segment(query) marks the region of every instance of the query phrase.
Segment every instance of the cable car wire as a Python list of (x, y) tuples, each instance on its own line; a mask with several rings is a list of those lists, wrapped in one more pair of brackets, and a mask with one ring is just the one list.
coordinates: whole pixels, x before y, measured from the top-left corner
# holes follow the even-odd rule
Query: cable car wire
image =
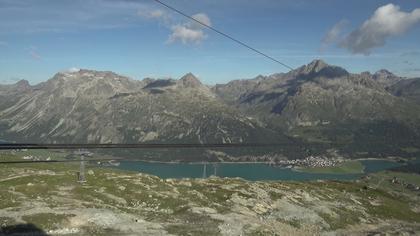
[(179, 10), (174, 7), (163, 2), (159, 0), (152, 0), (159, 4), (183, 16), (190, 19), (199, 24), (223, 36), (247, 48), (269, 59), (270, 60), (275, 62), (291, 70), (293, 70), (294, 69), (290, 66), (261, 51), (229, 35), (211, 26), (196, 19), (180, 10)]

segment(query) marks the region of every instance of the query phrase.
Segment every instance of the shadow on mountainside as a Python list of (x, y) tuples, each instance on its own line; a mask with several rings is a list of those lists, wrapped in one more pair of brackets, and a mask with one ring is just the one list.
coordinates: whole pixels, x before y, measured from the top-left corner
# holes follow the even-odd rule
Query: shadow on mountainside
[(18, 224), (16, 225), (6, 226), (0, 228), (0, 236), (47, 236), (48, 234), (43, 231), (43, 230), (32, 224)]

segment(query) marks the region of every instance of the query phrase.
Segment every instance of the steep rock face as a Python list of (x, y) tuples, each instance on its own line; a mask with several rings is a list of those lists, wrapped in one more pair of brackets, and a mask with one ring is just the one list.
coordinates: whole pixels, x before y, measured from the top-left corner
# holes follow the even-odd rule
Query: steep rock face
[(240, 97), (242, 95), (254, 89), (258, 85), (261, 80), (265, 80), (267, 78), (264, 76), (260, 75), (253, 79), (235, 80), (230, 82), (226, 84), (219, 84), (215, 85), (212, 89), (212, 91), (224, 100), (225, 102), (230, 103), (235, 103)]
[(185, 87), (194, 88), (198, 88), (202, 86), (204, 86), (203, 85), (197, 77), (191, 73), (189, 73), (180, 78), (178, 81), (179, 84)]
[[(112, 133), (115, 128), (107, 129), (102, 128), (106, 123), (100, 123), (100, 121), (106, 113), (107, 101), (109, 97), (119, 94), (134, 92), (137, 88), (141, 88), (140, 83), (115, 74), (111, 72), (100, 72), (88, 70), (79, 70), (81, 71), (70, 73), (58, 73), (51, 79), (46, 82), (31, 87), (31, 89), (22, 93), (16, 92), (17, 101), (9, 103), (7, 108), (3, 109), (0, 113), (2, 126), (8, 129), (2, 129), (3, 135), (7, 137), (34, 140), (38, 139), (40, 141), (49, 139), (71, 141), (72, 139), (79, 141), (83, 141), (91, 130), (101, 130)], [(15, 96), (8, 96), (11, 98)]]
[(393, 85), (402, 80), (402, 78), (395, 75), (387, 70), (383, 69), (376, 72), (376, 73), (372, 75), (372, 79), (373, 79), (381, 84), (385, 87), (388, 87)]
[[(16, 84), (8, 85), (0, 85), (0, 114), (2, 114), (1, 110), (2, 111), (7, 108), (14, 105), (19, 102), (20, 99), (26, 95), (24, 94), (30, 93), (32, 88), (30, 86), (27, 80), (20, 80), (22, 81), (18, 81)], [(1, 117), (0, 115), (0, 119), (1, 121)]]
[[(395, 83), (397, 77), (386, 71), (381, 71), (374, 74), (367, 73), (353, 74), (339, 67), (329, 65), (322, 61), (316, 60), (291, 72), (256, 77), (250, 80), (236, 80), (210, 87), (201, 83), (197, 77), (190, 73), (179, 79), (153, 79), (135, 80), (109, 72), (86, 70), (58, 73), (48, 81), (32, 86), (26, 81), (20, 81), (15, 85), (0, 85), (0, 139), (39, 142), (120, 143), (135, 143), (139, 142), (196, 143), (263, 142), (267, 143), (314, 142), (332, 145), (337, 142), (362, 146), (362, 150), (347, 145), (348, 150), (359, 150), (363, 152), (374, 147), (393, 150), (418, 145), (413, 142), (420, 137), (420, 128), (419, 79), (402, 79)], [(289, 153), (307, 152), (298, 146), (299, 151), (291, 148)], [(366, 145), (369, 141), (382, 141), (380, 145)]]
[(266, 129), (254, 121), (229, 108), (212, 94), (209, 88), (203, 85), (191, 74), (185, 76), (180, 80), (151, 80), (137, 81), (109, 72), (102, 72), (86, 70), (70, 73), (59, 73), (46, 82), (28, 88), (23, 91), (18, 89), (19, 84), (1, 89), (0, 96), (10, 97), (1, 103), (2, 107), (0, 114), (0, 128), (2, 136), (14, 140), (27, 140), (39, 142), (114, 142), (194, 142), (198, 143), (245, 142), (255, 141), (264, 136), (271, 137), (279, 137), (273, 132)]
[(329, 122), (339, 122), (349, 120), (355, 120), (362, 121), (378, 119), (384, 119), (389, 120), (396, 119), (402, 121), (409, 116), (412, 106), (404, 101), (393, 96), (372, 80), (355, 75), (351, 75), (335, 79), (317, 78), (294, 87), (289, 88), (289, 92), (284, 100), (274, 106), (271, 112), (285, 117), (293, 125), (299, 125), (304, 123)]
[(388, 88), (389, 91), (396, 96), (408, 99), (419, 104), (420, 104), (420, 78), (415, 78), (411, 79), (404, 79), (399, 81)]
[(379, 72), (372, 76), (368, 73), (352, 74), (337, 66), (331, 66), (320, 60), (316, 60), (286, 74), (280, 74), (267, 79), (238, 84), (219, 85), (216, 91), (222, 99), (228, 94), (235, 94), (237, 106), (247, 113), (269, 120), (274, 117), (274, 122), (281, 122), (283, 126), (291, 127), (300, 126), (309, 126), (324, 123), (335, 123), (353, 120), (362, 121), (379, 119), (404, 121), (409, 117), (416, 119), (420, 118), (418, 114), (413, 114), (412, 109), (419, 108), (394, 96), (384, 89), (383, 80), (397, 77), (385, 71)]
[(329, 65), (323, 61), (321, 60), (314, 60), (312, 62), (293, 71), (291, 73), (298, 77), (309, 78), (321, 77), (332, 78), (333, 78), (345, 76), (349, 74), (346, 70), (340, 67)]

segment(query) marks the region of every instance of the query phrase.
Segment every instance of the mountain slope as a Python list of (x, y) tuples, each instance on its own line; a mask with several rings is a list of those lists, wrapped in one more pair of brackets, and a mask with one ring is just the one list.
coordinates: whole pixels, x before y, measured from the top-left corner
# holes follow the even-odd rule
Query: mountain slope
[(86, 70), (72, 73), (59, 73), (47, 82), (21, 90), (18, 85), (2, 89), (0, 96), (7, 97), (2, 104), (3, 109), (0, 113), (2, 130), (2, 135), (5, 139), (44, 142), (99, 142), (103, 143), (136, 142), (184, 142), (207, 143), (248, 142), (257, 141), (259, 137), (269, 137), (274, 138), (280, 136), (264, 128), (252, 120), (236, 112), (217, 99), (207, 86), (203, 85), (191, 73), (178, 80), (159, 80), (137, 81), (108, 72), (101, 72)]
[[(419, 107), (394, 96), (384, 89), (383, 82), (378, 82), (380, 76), (377, 72), (373, 75), (367, 74), (351, 74), (339, 67), (331, 66), (320, 60), (316, 60), (311, 63), (288, 73), (272, 76), (254, 83), (250, 87), (248, 81), (244, 81), (243, 84), (233, 84), (219, 85), (215, 90), (221, 98), (225, 98), (227, 94), (236, 94), (234, 90), (240, 90), (236, 87), (247, 87), (241, 93), (236, 95), (235, 105), (250, 113), (265, 117), (270, 116), (282, 119), (288, 127), (307, 126), (323, 123), (336, 123), (351, 120), (365, 121), (378, 119), (404, 121), (410, 116), (414, 119), (420, 119), (420, 113), (411, 111)], [(391, 82), (396, 80), (388, 78)]]
[(412, 79), (408, 79), (402, 80), (397, 83), (394, 84), (388, 88), (389, 91), (396, 96), (405, 98), (413, 101), (419, 104), (420, 104), (420, 78), (414, 78)]
[(330, 65), (320, 60), (316, 60), (291, 72), (256, 77), (250, 80), (237, 80), (212, 87), (202, 84), (191, 72), (179, 79), (153, 79), (135, 80), (109, 72), (84, 70), (68, 73), (59, 73), (46, 82), (31, 87), (27, 81), (21, 81), (16, 84), (0, 86), (0, 139), (13, 141), (36, 142), (99, 143), (135, 143), (142, 142), (165, 143), (284, 143), (276, 148), (262, 150), (246, 149), (236, 150), (243, 154), (280, 153), (287, 156), (302, 157), (324, 153), (332, 148), (344, 154), (365, 153), (369, 155), (394, 155), (411, 154), (403, 150), (413, 150), (420, 145), (420, 104), (416, 102), (417, 90), (417, 80), (402, 79), (385, 70), (374, 73), (353, 74), (340, 67)]
[(399, 77), (388, 71), (384, 69), (378, 71), (372, 75), (372, 79), (373, 79), (381, 84), (386, 88), (395, 84), (404, 79), (400, 77)]
[[(249, 115), (257, 117), (273, 129), (310, 142), (325, 143), (357, 143), (357, 147), (361, 145), (360, 140), (367, 144), (367, 139), (373, 148), (372, 142), (379, 142), (380, 149), (388, 148), (389, 144), (397, 142), (411, 144), (410, 140), (419, 140), (420, 106), (408, 100), (395, 96), (385, 88), (402, 79), (384, 71), (377, 72), (373, 76), (369, 73), (352, 74), (339, 67), (329, 65), (322, 61), (316, 60), (311, 63), (285, 74), (279, 74), (260, 79), (248, 81), (237, 81), (222, 85), (217, 85), (215, 91), (219, 97)], [(230, 98), (225, 94), (236, 94)], [(356, 149), (352, 145), (350, 149)]]

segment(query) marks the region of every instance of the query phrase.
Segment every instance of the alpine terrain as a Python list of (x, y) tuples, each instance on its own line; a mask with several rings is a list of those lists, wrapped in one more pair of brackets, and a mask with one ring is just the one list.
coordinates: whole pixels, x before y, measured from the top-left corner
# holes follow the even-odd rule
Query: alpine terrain
[[(281, 146), (254, 152), (259, 155), (270, 153), (285, 155), (303, 156), (313, 153), (323, 153), (334, 148), (344, 155), (409, 155), (419, 146), (420, 128), (420, 78), (408, 79), (399, 77), (383, 69), (373, 74), (367, 72), (353, 74), (340, 67), (330, 65), (318, 59), (310, 63), (289, 72), (257, 77), (253, 79), (235, 80), (228, 83), (212, 86), (204, 85), (191, 72), (179, 79), (150, 79), (136, 80), (106, 71), (80, 70), (73, 72), (60, 72), (45, 82), (31, 86), (27, 81), (19, 81), (14, 85), (0, 85), (0, 138), (4, 140), (45, 143), (136, 143), (140, 142), (161, 143), (277, 143)], [(231, 155), (242, 155), (231, 150)]]

